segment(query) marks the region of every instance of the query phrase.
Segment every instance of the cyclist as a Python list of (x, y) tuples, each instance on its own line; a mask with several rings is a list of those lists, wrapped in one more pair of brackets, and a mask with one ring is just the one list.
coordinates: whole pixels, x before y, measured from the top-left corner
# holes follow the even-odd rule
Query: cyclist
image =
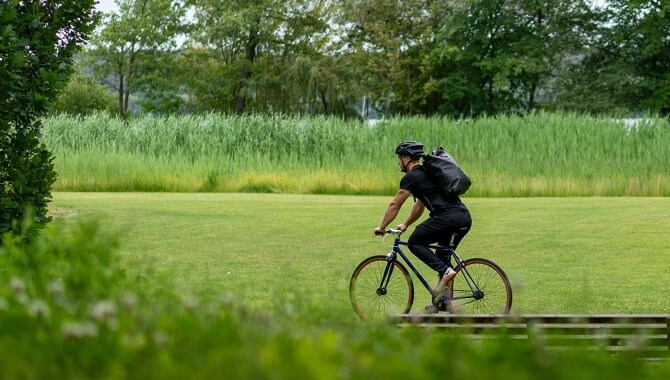
[[(443, 196), (424, 170), (419, 159), (424, 155), (422, 143), (411, 141), (399, 143), (395, 151), (400, 169), (405, 174), (401, 180), (399, 188), (395, 196), (387, 208), (380, 225), (374, 229), (374, 235), (383, 235), (387, 227), (396, 217), (405, 201), (413, 194), (414, 204), (409, 214), (403, 223), (396, 227), (404, 232), (413, 223), (421, 217), (425, 208), (429, 210), (429, 218), (418, 225), (408, 239), (408, 247), (413, 254), (428, 266), (439, 274), (440, 280), (435, 290), (436, 295), (434, 301), (439, 301), (447, 290), (449, 284), (456, 274), (450, 263), (450, 258), (443, 252), (438, 252), (434, 254), (428, 246), (435, 243), (442, 245), (448, 245), (453, 232), (457, 233), (453, 243), (454, 249), (470, 229), (472, 222), (469, 211), (458, 196), (447, 198)], [(434, 305), (428, 305), (425, 310), (430, 313), (439, 311)]]

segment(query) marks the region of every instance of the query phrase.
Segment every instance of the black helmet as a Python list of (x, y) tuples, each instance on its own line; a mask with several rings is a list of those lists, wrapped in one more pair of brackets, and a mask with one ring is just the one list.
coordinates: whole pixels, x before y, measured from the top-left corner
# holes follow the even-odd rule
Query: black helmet
[(403, 155), (408, 156), (414, 159), (418, 158), (424, 155), (423, 148), (423, 144), (418, 142), (410, 141), (406, 141), (408, 142), (403, 142), (398, 145), (395, 151), (396, 155)]

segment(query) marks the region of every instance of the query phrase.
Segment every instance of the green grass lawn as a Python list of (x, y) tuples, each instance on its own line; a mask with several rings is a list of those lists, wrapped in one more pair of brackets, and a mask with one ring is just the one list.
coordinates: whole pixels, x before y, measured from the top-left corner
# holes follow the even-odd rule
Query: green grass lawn
[[(372, 238), (372, 229), (378, 224), (390, 197), (251, 194), (81, 193), (55, 193), (51, 211), (57, 220), (73, 220), (79, 217), (99, 219), (102, 229), (120, 234), (120, 255), (130, 270), (145, 273), (157, 282), (200, 300), (230, 297), (254, 310), (315, 320), (324, 319), (344, 320), (356, 318), (348, 299), (348, 281), (355, 266), (367, 256), (388, 252), (393, 238)], [(514, 285), (514, 313), (669, 313), (670, 309), (669, 239), (666, 232), (670, 229), (670, 198), (508, 198), (502, 199), (464, 198), (474, 218), (473, 230), (462, 242), (458, 252), (464, 257), (485, 257), (497, 262), (507, 273)], [(412, 312), (421, 313), (428, 297), (419, 282), (414, 281), (419, 293)], [(432, 281), (437, 278), (424, 265), (420, 268)], [(407, 204), (401, 216), (410, 210)]]

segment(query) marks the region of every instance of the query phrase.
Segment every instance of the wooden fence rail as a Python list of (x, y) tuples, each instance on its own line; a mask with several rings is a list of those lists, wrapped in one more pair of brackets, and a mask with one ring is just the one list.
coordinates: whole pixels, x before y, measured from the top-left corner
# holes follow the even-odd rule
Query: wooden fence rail
[(577, 314), (536, 314), (514, 315), (470, 315), (436, 314), (427, 315), (405, 314), (390, 317), (390, 321), (398, 326), (439, 329), (461, 334), (474, 339), (495, 337), (501, 334), (513, 339), (528, 339), (541, 342), (550, 347), (578, 347), (599, 348), (610, 351), (626, 351), (638, 353), (646, 358), (657, 359), (670, 357), (670, 314), (601, 314), (597, 315)]

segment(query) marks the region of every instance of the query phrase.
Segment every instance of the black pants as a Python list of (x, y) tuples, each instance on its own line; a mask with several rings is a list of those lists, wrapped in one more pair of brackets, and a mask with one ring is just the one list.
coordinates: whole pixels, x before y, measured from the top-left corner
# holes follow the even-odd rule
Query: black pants
[(439, 276), (443, 275), (449, 266), (448, 261), (449, 257), (444, 257), (444, 252), (433, 253), (428, 245), (436, 243), (443, 245), (448, 245), (452, 234), (467, 226), (467, 230), (458, 232), (454, 240), (453, 248), (456, 248), (464, 236), (469, 232), (472, 222), (469, 212), (463, 211), (432, 216), (417, 226), (408, 241), (408, 247), (413, 254), (432, 269), (438, 272)]

